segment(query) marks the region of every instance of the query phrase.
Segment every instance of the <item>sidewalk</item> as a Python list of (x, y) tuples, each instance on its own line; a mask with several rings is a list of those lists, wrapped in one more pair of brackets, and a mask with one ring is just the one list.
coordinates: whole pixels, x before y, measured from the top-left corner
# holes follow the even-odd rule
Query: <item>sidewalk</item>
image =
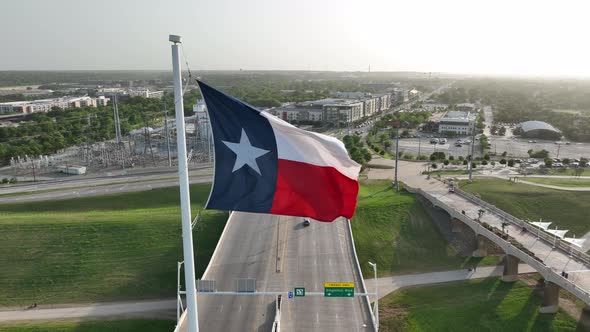
[[(483, 267), (477, 268), (475, 272), (465, 269), (416, 274), (400, 275), (388, 277), (377, 278), (379, 295), (380, 299), (392, 292), (404, 287), (419, 285), (432, 284), (448, 282), (501, 276), (503, 272), (503, 264), (496, 266)], [(536, 272), (533, 268), (526, 264), (519, 264), (519, 274), (532, 273)], [(374, 287), (375, 283), (373, 278), (365, 278), (366, 287), (368, 292), (374, 292)]]
[(43, 308), (20, 310), (4, 311), (0, 311), (0, 322), (15, 321), (49, 320), (78, 318), (123, 316), (144, 317), (175, 317), (176, 309), (176, 299), (170, 299), (168, 300), (159, 300), (128, 302), (119, 302), (82, 305), (74, 307), (52, 308), (41, 309)]

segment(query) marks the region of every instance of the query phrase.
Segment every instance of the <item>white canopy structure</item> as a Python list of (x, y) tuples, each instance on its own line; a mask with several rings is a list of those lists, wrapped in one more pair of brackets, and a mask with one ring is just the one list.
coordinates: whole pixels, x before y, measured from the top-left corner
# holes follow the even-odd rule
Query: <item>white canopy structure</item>
[(530, 223), (536, 226), (545, 230), (547, 230), (548, 229), (551, 222), (532, 222)]
[(564, 239), (565, 235), (569, 230), (559, 230), (555, 229), (551, 230), (552, 229), (547, 229), (546, 231), (551, 234), (555, 235), (560, 238), (563, 239)]
[(582, 248), (584, 243), (585, 243), (586, 239), (584, 238), (567, 238), (567, 237), (563, 240), (577, 247)]

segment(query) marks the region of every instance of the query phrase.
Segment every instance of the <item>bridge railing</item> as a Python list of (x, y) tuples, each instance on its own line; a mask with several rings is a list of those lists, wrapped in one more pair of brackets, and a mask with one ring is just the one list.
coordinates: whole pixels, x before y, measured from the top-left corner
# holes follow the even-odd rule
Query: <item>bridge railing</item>
[(554, 243), (555, 248), (557, 248), (568, 254), (573, 256), (584, 263), (590, 265), (590, 256), (576, 248), (571, 244), (552, 234), (550, 234), (529, 223), (514, 216), (483, 200), (461, 189), (455, 188), (455, 194), (456, 194), (477, 204), (484, 207), (505, 220), (520, 227), (525, 229), (532, 234), (536, 234), (540, 238), (549, 243)]
[(571, 280), (565, 278), (554, 269), (548, 266), (543, 262), (536, 259), (526, 252), (517, 247), (506, 239), (502, 238), (490, 230), (484, 227), (481, 223), (455, 211), (455, 209), (447, 204), (441, 201), (436, 197), (423, 191), (422, 189), (407, 188), (410, 192), (422, 195), (436, 205), (448, 211), (454, 211), (456, 218), (473, 227), (477, 228), (478, 233), (485, 236), (501, 247), (504, 251), (512, 254), (535, 269), (544, 276), (546, 280), (553, 282), (573, 294), (590, 306), (590, 293), (586, 290), (578, 286)]
[[(360, 281), (361, 290), (363, 293), (367, 293), (367, 290), (363, 275), (362, 274), (362, 270), (358, 258), (355, 245), (352, 229), (351, 223), (349, 219), (346, 219), (345, 223), (347, 230), (350, 243), (352, 249), (352, 253), (354, 260), (354, 267), (357, 277)], [(375, 320), (375, 313), (374, 313), (370, 303), (370, 299), (368, 296), (364, 296), (363, 299), (367, 311), (370, 316), (374, 331), (375, 329), (377, 323)], [(378, 301), (378, 299), (375, 300)]]

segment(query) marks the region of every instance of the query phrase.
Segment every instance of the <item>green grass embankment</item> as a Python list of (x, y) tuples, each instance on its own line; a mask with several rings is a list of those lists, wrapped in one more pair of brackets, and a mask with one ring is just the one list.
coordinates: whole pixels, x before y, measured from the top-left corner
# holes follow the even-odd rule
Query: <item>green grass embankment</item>
[(494, 257), (481, 261), (476, 261), (459, 255), (456, 249), (445, 240), (437, 227), (413, 194), (402, 192), (398, 193), (393, 190), (390, 181), (370, 181), (362, 183), (360, 191), (357, 211), (351, 223), (358, 257), (363, 273), (367, 277), (373, 277), (373, 271), (368, 261), (377, 263), (379, 276), (385, 276), (399, 274), (458, 269), (470, 264), (478, 262), (483, 265), (497, 263), (498, 259)]
[(393, 293), (381, 299), (379, 303), (380, 315), (380, 331), (385, 332), (403, 331), (407, 332), (446, 331), (460, 332), (483, 331), (519, 332), (524, 331), (536, 332), (549, 331), (583, 331), (574, 319), (561, 310), (556, 314), (540, 314), (539, 310), (542, 301), (541, 297), (533, 293), (533, 286), (528, 285), (521, 281), (514, 283), (504, 283), (498, 278), (483, 279), (449, 283), (438, 285), (407, 288)]
[(462, 189), (474, 194), (478, 194), (484, 200), (517, 217), (534, 221), (552, 221), (551, 229), (557, 225), (559, 229), (567, 229), (571, 231), (568, 236), (575, 234), (580, 237), (590, 230), (590, 221), (585, 213), (590, 210), (590, 192), (580, 192), (557, 190), (531, 185), (511, 182), (506, 180), (486, 178), (477, 178), (471, 185), (465, 181), (461, 182)]
[[(39, 304), (74, 302), (93, 302), (148, 298), (175, 297), (176, 291), (177, 261), (182, 260), (182, 243), (178, 187), (172, 187), (147, 191), (84, 198), (0, 205), (0, 306), (23, 306), (35, 302)], [(196, 272), (199, 277), (207, 266), (227, 219), (227, 213), (206, 211), (194, 230)], [(208, 197), (210, 184), (191, 186), (192, 209), (194, 216)]]
[(65, 321), (55, 322), (35, 322), (23, 324), (22, 323), (14, 324), (0, 324), (0, 331), (5, 332), (102, 332), (106, 331), (113, 332), (168, 332), (173, 330), (175, 326), (175, 321), (161, 320), (139, 320), (131, 319), (129, 320), (88, 321), (86, 322)]
[(584, 178), (547, 178), (525, 177), (527, 178), (520, 178), (525, 181), (543, 184), (550, 185), (565, 187), (590, 187), (590, 179)]

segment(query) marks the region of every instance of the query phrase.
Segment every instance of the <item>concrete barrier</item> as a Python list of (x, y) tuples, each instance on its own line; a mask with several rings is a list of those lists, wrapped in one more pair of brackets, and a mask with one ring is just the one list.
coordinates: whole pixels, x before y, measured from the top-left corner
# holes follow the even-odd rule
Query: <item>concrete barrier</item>
[[(350, 220), (346, 219), (345, 223), (348, 231), (349, 239), (352, 250), (352, 253), (354, 257), (355, 267), (355, 272), (361, 282), (361, 290), (363, 293), (367, 293), (367, 289), (364, 280), (358, 258), (354, 241), (354, 239), (350, 223)], [(366, 309), (370, 317), (373, 326), (373, 330), (375, 330), (376, 323), (375, 320), (375, 316), (372, 308), (368, 296), (363, 296), (363, 300), (366, 306)]]

